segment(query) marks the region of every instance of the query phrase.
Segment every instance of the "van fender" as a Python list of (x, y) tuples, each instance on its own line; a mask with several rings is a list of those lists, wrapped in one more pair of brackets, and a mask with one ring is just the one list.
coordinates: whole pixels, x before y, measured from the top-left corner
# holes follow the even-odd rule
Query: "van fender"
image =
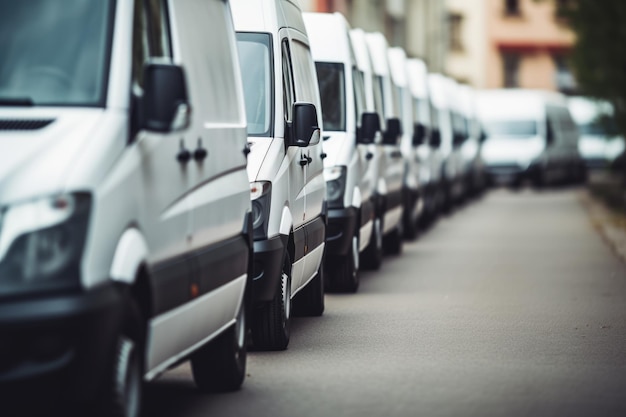
[(352, 206), (356, 208), (360, 208), (362, 204), (362, 195), (359, 187), (355, 187), (353, 193)]
[(288, 206), (283, 207), (283, 208), (279, 230), (279, 233), (284, 236), (289, 236), (290, 233), (293, 227), (293, 219), (290, 211)]
[(114, 281), (132, 285), (136, 278), (137, 272), (148, 256), (148, 247), (144, 238), (138, 229), (134, 228), (130, 228), (125, 231), (118, 242), (113, 259), (110, 272), (110, 278)]

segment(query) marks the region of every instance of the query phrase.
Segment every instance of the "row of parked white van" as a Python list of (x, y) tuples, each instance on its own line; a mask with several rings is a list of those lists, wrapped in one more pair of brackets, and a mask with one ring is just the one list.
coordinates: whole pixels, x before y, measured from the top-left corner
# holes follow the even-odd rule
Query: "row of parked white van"
[[(400, 254), (404, 238), (412, 239), (441, 212), (484, 188), (490, 173), (512, 178), (528, 174), (541, 183), (581, 174), (569, 121), (558, 101), (529, 92), (506, 98), (511, 104), (499, 105), (494, 94), (477, 100), (473, 90), (439, 74), (429, 74), (423, 61), (407, 58), (402, 48), (389, 48), (383, 35), (351, 28), (340, 14), (303, 14), (294, 0), (128, 0), (31, 0), (0, 4), (0, 262), (0, 415), (30, 414), (53, 403), (90, 408), (90, 415), (138, 416), (142, 384), (183, 361), (191, 360), (193, 376), (201, 391), (236, 390), (244, 380), (249, 335), (255, 349), (285, 350), (289, 342), (292, 315), (322, 315), (325, 290), (357, 292), (361, 268), (379, 269), (384, 254)], [(522, 132), (533, 150), (519, 145)]]

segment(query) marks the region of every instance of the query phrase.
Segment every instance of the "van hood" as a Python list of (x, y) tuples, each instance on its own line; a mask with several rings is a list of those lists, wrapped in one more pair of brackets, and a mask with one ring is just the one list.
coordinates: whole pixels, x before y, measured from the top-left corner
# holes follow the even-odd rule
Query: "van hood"
[(487, 139), (482, 145), (482, 157), (487, 165), (507, 164), (516, 163), (521, 166), (528, 165), (544, 151), (545, 145), (543, 140), (540, 136), (530, 137), (520, 137), (494, 136)]
[[(247, 169), (248, 177), (250, 182), (255, 181), (268, 180), (272, 178), (277, 170), (279, 164), (275, 162), (278, 158), (282, 160), (284, 153), (284, 143), (281, 138), (249, 137), (248, 142), (250, 150), (247, 160)], [(283, 155), (278, 155), (282, 152)]]
[(328, 139), (323, 142), (323, 151), (327, 155), (324, 161), (324, 168), (340, 165), (347, 166), (352, 158), (352, 152), (354, 152), (354, 144), (351, 140), (351, 135), (349, 135), (345, 132), (324, 132)]
[[(90, 138), (97, 132), (104, 116), (104, 109), (48, 108), (0, 109), (0, 121), (4, 122), (0, 134), (0, 206), (23, 200), (35, 198), (65, 191), (65, 182), (84, 146), (88, 146)], [(8, 126), (19, 120), (21, 126)]]

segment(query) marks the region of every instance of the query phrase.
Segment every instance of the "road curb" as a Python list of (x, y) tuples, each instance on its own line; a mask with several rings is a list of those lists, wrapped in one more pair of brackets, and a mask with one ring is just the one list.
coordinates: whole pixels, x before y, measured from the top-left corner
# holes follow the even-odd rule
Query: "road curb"
[(601, 202), (591, 196), (587, 189), (579, 191), (579, 200), (588, 213), (593, 226), (622, 261), (626, 264), (626, 216), (617, 213), (611, 210)]

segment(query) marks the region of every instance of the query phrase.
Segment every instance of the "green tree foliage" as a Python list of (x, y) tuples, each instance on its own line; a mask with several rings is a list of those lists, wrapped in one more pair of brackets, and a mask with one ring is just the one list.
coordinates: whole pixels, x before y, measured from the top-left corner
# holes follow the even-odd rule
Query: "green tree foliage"
[(571, 57), (571, 61), (582, 93), (594, 97), (610, 101), (615, 109), (616, 123), (622, 134), (626, 137), (626, 0), (576, 0), (556, 2), (563, 8), (559, 12), (566, 17), (577, 36), (577, 40)]

